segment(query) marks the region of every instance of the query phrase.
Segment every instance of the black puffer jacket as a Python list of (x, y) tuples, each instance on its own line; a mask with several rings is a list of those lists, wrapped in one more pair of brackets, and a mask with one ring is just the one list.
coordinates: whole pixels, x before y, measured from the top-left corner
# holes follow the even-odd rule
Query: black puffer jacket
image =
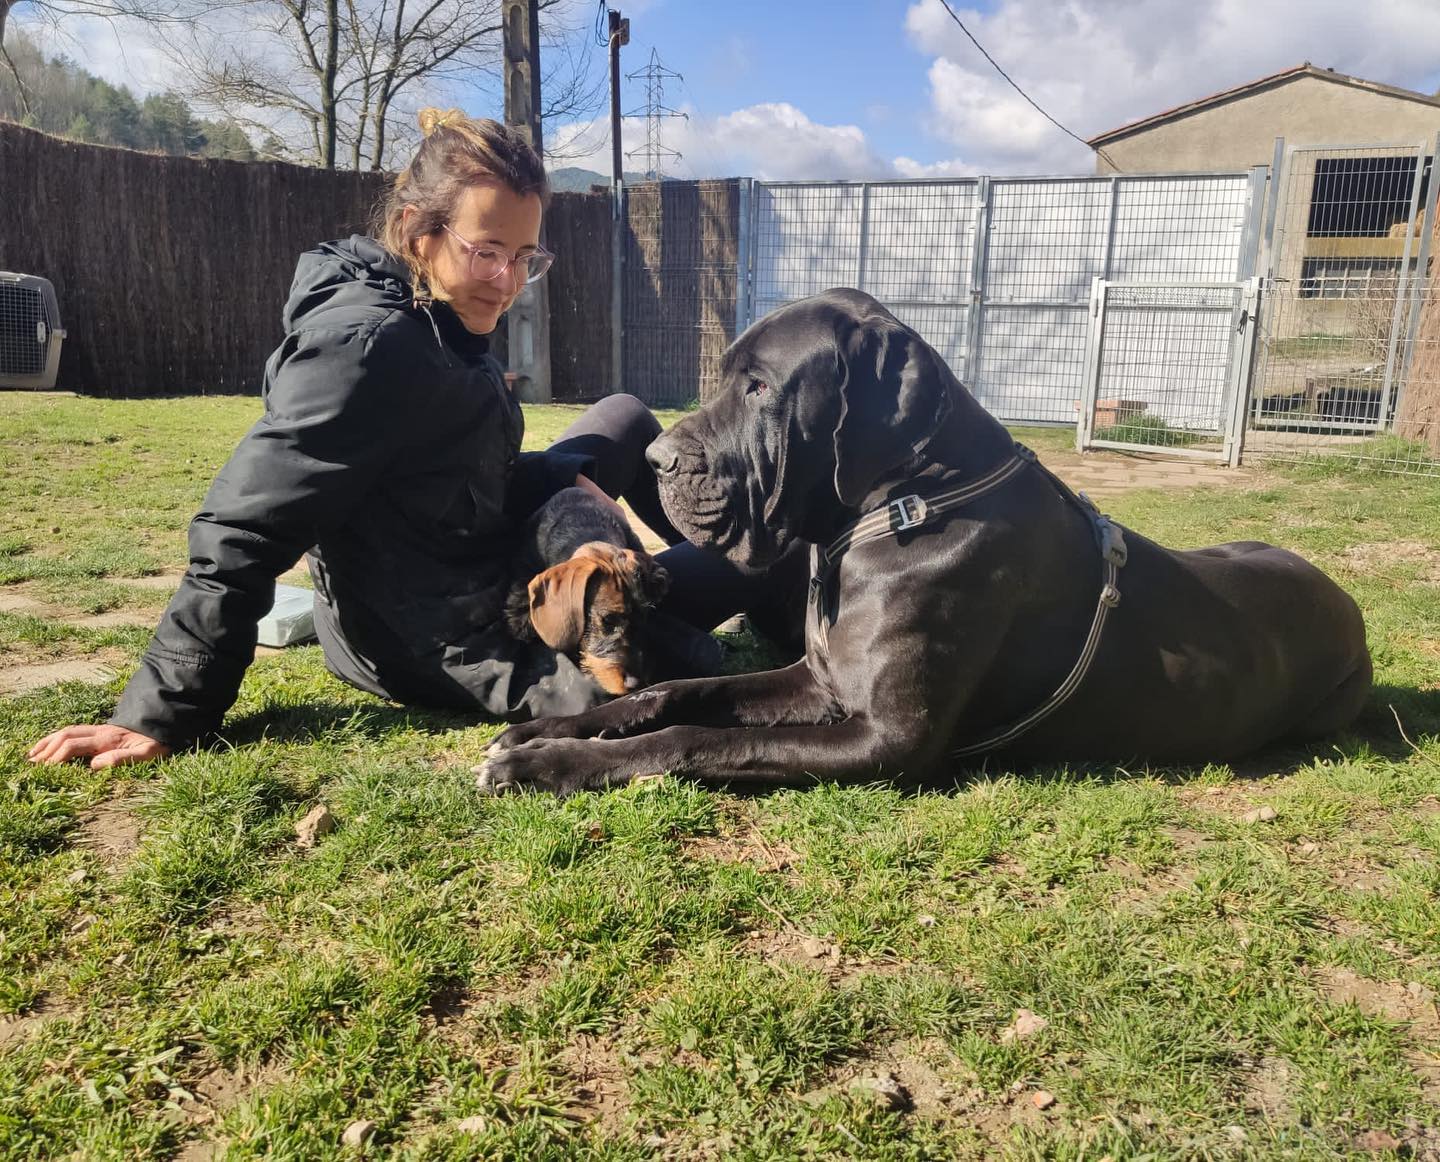
[(583, 710), (605, 697), (570, 661), (541, 645), (516, 642), (506, 631), (502, 614), (521, 523), (529, 512), (592, 465), (585, 457), (519, 452), (524, 421), (483, 338), (469, 333), (447, 306), (415, 307), (404, 268), (370, 238), (358, 236), (324, 245), (300, 258), (284, 319), (286, 338), (266, 367), (263, 414), (217, 476), (189, 532), (190, 567), (111, 720), (175, 747), (215, 734), (254, 653), (258, 621), (272, 605), (276, 578), (307, 553), (316, 589), (316, 628), (330, 670), (365, 690), (406, 703), (472, 707), (490, 717), (512, 720)]

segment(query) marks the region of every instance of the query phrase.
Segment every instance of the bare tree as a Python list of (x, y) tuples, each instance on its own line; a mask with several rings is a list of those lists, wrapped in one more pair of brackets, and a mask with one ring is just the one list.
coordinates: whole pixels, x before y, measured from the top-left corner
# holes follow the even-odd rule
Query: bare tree
[[(502, 66), (502, 25), (500, 0), (235, 0), (214, 17), (198, 9), (188, 34), (169, 41), (174, 59), (189, 77), (188, 91), (195, 100), (250, 128), (287, 140), (293, 154), (331, 169), (339, 164), (343, 152), (353, 168), (382, 169), (392, 148), (402, 99), (442, 92), (460, 82), (498, 81)], [(592, 95), (588, 70), (583, 79), (553, 77), (562, 105), (576, 106)], [(578, 0), (540, 0), (548, 28), (564, 37), (566, 18), (579, 9)], [(569, 65), (583, 70), (589, 61), (570, 55)]]

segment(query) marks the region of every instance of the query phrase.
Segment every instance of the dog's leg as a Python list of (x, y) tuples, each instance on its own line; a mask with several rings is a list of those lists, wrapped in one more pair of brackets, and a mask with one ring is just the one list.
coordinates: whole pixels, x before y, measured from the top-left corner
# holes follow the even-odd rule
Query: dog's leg
[(542, 718), (508, 728), (491, 744), (492, 755), (538, 739), (622, 738), (660, 730), (678, 724), (717, 726), (765, 726), (824, 723), (835, 713), (833, 698), (820, 687), (804, 660), (780, 669), (755, 673), (664, 682), (572, 716)]
[(560, 795), (615, 786), (643, 775), (663, 772), (754, 786), (793, 784), (804, 777), (837, 782), (863, 782), (905, 773), (922, 774), (935, 755), (927, 753), (924, 732), (880, 728), (863, 716), (825, 725), (797, 725), (768, 728), (675, 726), (630, 739), (537, 739), (492, 756), (479, 770), (477, 784), (483, 792), (495, 794), (523, 790), (548, 790)]

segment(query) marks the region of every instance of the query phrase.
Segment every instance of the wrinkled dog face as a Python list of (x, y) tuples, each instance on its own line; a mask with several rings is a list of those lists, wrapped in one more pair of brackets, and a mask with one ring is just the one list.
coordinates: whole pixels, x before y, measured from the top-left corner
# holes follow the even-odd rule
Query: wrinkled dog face
[(723, 355), (721, 391), (708, 405), (676, 424), (649, 446), (646, 456), (656, 471), (665, 512), (692, 543), (722, 552), (741, 567), (764, 568), (801, 532), (805, 510), (797, 495), (829, 485), (827, 469), (813, 457), (791, 457), (792, 447), (830, 440), (839, 412), (837, 345), (833, 313), (808, 301), (780, 310), (750, 327)]
[(852, 514), (878, 480), (916, 458), (950, 412), (952, 394), (964, 391), (937, 355), (872, 297), (854, 290), (834, 290), (791, 304), (758, 321), (735, 341), (722, 358), (722, 387), (714, 400), (664, 433), (647, 449), (667, 516), (693, 543), (720, 551), (741, 568), (765, 568), (796, 539), (821, 542), (833, 535), (838, 519)]
[(634, 627), (638, 619), (662, 598), (668, 587), (668, 574), (647, 555), (599, 541), (581, 546), (571, 559), (541, 572), (528, 583), (529, 620), (538, 636), (552, 648), (573, 657), (608, 694), (622, 695), (646, 683)]

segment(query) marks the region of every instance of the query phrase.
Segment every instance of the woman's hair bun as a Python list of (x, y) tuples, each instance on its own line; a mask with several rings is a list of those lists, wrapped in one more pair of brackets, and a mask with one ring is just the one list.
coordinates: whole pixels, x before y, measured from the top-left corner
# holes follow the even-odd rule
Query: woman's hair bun
[(436, 131), (447, 126), (464, 119), (465, 115), (458, 109), (441, 110), (433, 107), (427, 107), (418, 112), (418, 123), (423, 135), (428, 138)]

